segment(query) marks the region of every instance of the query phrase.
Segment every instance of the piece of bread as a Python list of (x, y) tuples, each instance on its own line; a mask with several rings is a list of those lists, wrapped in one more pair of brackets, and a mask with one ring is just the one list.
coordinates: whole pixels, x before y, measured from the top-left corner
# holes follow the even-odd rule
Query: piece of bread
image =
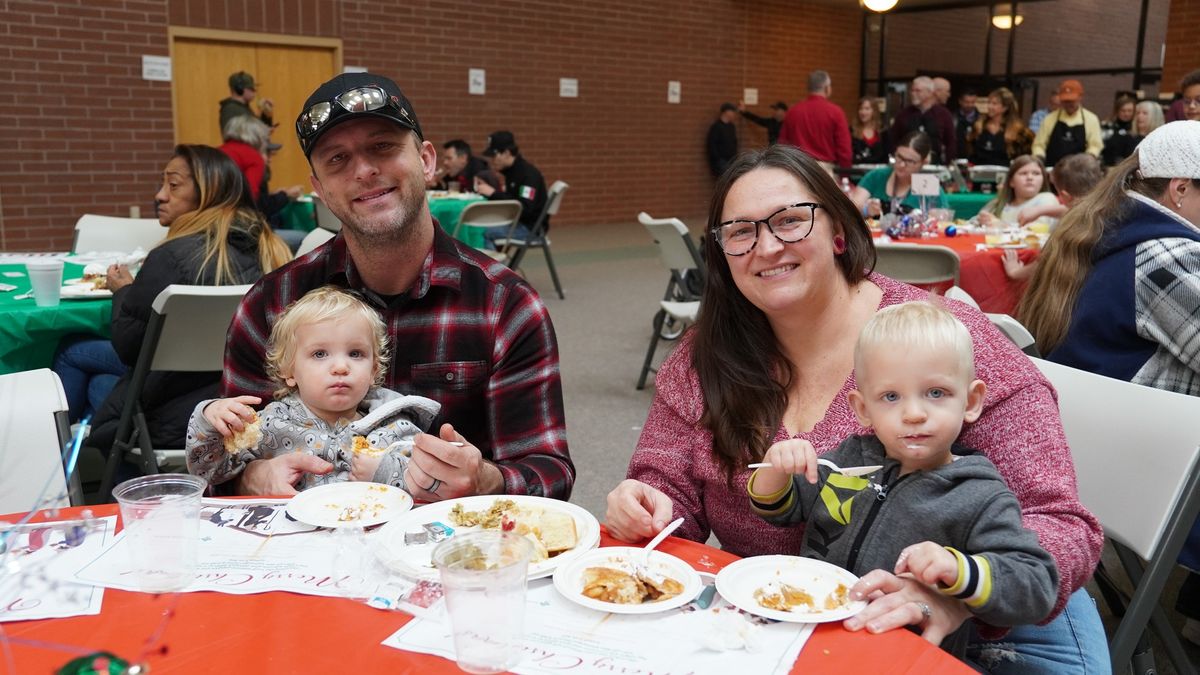
[(372, 446), (366, 437), (360, 436), (354, 436), (352, 444), (352, 450), (355, 455), (364, 455), (373, 457), (381, 455), (387, 451), (387, 447), (381, 448), (377, 448)]
[(540, 539), (550, 554), (560, 553), (574, 548), (578, 542), (578, 537), (574, 517), (565, 512), (548, 509), (542, 512), (539, 525)]
[(242, 451), (256, 448), (262, 440), (261, 421), (257, 413), (253, 413), (252, 420), (245, 424), (243, 430), (232, 435), (224, 438), (224, 448), (231, 454), (236, 454)]

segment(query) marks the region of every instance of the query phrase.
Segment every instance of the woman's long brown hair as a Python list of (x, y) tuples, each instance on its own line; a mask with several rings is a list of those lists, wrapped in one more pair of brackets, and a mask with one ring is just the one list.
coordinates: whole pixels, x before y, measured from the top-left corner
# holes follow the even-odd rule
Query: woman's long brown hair
[[(726, 197), (733, 184), (757, 169), (775, 168), (789, 172), (809, 189), (835, 229), (840, 224), (847, 250), (836, 258), (846, 284), (859, 283), (874, 268), (876, 256), (871, 235), (858, 209), (814, 159), (796, 148), (785, 145), (775, 145), (764, 150), (745, 153), (736, 158), (719, 179), (713, 196), (703, 245), (709, 267), (693, 339), (692, 366), (698, 377), (704, 400), (704, 411), (700, 423), (713, 434), (713, 454), (731, 485), (734, 474), (748, 462), (760, 459), (771, 443), (787, 404), (787, 392), (794, 378), (801, 377), (785, 357), (764, 313), (744, 298), (731, 277), (728, 261), (711, 232), (719, 224)], [(772, 236), (764, 229), (759, 236)]]
[(204, 258), (198, 273), (197, 283), (211, 261), (215, 260), (216, 273), (215, 283), (222, 285), (236, 283), (229, 255), (228, 236), (234, 228), (248, 228), (247, 233), (257, 238), (259, 262), (263, 273), (276, 269), (292, 259), (291, 251), (285, 242), (273, 232), (253, 203), (245, 177), (235, 163), (218, 149), (203, 145), (177, 145), (173, 156), (182, 158), (189, 165), (199, 200), (197, 209), (179, 216), (170, 226), (163, 242), (199, 233), (205, 236)]
[(1167, 190), (1170, 178), (1143, 178), (1137, 175), (1139, 161), (1136, 149), (1132, 155), (1110, 170), (1095, 188), (1065, 214), (1047, 241), (1027, 290), (1017, 307), (1017, 318), (1035, 338), (1040, 352), (1047, 354), (1063, 342), (1070, 325), (1075, 304), (1084, 282), (1093, 267), (1092, 255), (1097, 244), (1109, 229), (1121, 221), (1133, 203), (1125, 193), (1128, 189), (1157, 200)]

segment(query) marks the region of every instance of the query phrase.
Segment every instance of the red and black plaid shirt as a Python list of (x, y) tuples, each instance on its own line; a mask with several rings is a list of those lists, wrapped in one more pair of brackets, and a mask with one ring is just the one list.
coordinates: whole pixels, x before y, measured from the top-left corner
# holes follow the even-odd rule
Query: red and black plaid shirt
[(425, 396), (439, 402), (443, 408), (432, 429), (447, 421), (502, 471), (505, 493), (568, 499), (575, 475), (567, 444), (557, 343), (550, 317), (538, 294), (510, 269), (458, 243), (435, 224), (435, 240), (412, 292), (385, 299), (365, 287), (340, 234), (327, 244), (262, 278), (244, 297), (228, 333), (221, 396), (253, 395), (269, 401), (276, 386), (265, 373), (265, 354), (271, 326), (286, 307), (310, 290), (329, 284), (357, 290), (380, 312), (387, 326), (392, 357), (383, 385), (398, 392)]

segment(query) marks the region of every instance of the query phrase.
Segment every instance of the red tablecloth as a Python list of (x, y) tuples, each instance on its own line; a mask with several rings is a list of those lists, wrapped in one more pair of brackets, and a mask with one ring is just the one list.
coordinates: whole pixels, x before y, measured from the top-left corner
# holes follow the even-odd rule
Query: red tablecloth
[[(955, 251), (960, 259), (960, 287), (974, 298), (984, 312), (1013, 315), (1027, 284), (1009, 279), (1004, 271), (1002, 262), (1003, 250), (995, 248), (977, 250), (985, 241), (984, 235), (959, 235), (954, 237), (940, 237), (928, 239), (908, 238), (897, 240), (902, 243), (945, 246)], [(1039, 251), (1032, 249), (1019, 249), (1018, 254), (1021, 261), (1028, 264), (1037, 258)]]
[[(396, 674), (460, 673), (453, 663), (439, 657), (402, 651), (380, 645), (383, 640), (412, 618), (407, 614), (377, 610), (350, 600), (274, 592), (242, 596), (205, 592), (161, 596), (107, 589), (100, 615), (4, 624), (3, 629), (10, 642), (17, 673), (49, 673), (80, 653), (52, 649), (47, 645), (64, 645), (90, 651), (108, 651), (131, 660), (143, 653), (154, 674), (168, 673), (322, 673), (385, 672)], [(965, 665), (906, 630), (895, 630), (879, 635), (847, 631), (838, 623), (820, 625), (806, 645), (791, 673), (812, 673), (856, 675), (863, 673), (970, 673)], [(712, 573), (738, 558), (706, 545), (671, 537), (659, 548)], [(116, 505), (92, 507), (97, 516), (116, 514)], [(65, 509), (61, 518), (78, 517), (81, 508)], [(601, 546), (618, 544), (604, 533)], [(150, 645), (145, 644), (162, 627), (161, 637)], [(0, 664), (6, 662), (0, 645)], [(164, 613), (174, 614), (165, 623)]]

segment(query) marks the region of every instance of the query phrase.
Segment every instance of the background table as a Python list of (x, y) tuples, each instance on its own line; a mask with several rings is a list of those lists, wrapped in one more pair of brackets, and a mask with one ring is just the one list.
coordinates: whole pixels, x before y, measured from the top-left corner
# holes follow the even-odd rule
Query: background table
[[(22, 300), (13, 300), (16, 296), (30, 290), (29, 276), (9, 277), (0, 275), (0, 282), (16, 285), (16, 291), (0, 293), (0, 374), (50, 367), (60, 339), (67, 334), (83, 333), (109, 338), (112, 303), (111, 299), (77, 300), (62, 300), (57, 307), (37, 307), (32, 297)], [(66, 263), (64, 267), (64, 278), (76, 278), (82, 276), (83, 266)], [(26, 273), (24, 264), (0, 264), (0, 273), (12, 271)]]
[[(407, 614), (377, 610), (350, 600), (274, 592), (241, 596), (202, 592), (160, 596), (107, 589), (100, 615), (4, 624), (18, 673), (50, 673), (78, 654), (48, 649), (42, 642), (80, 647), (90, 652), (108, 650), (123, 658), (136, 659), (146, 646), (154, 655), (146, 659), (154, 674), (225, 672), (268, 673), (386, 672), (396, 674), (460, 673), (448, 659), (387, 648), (379, 644), (411, 618)], [(908, 673), (914, 675), (973, 672), (963, 664), (905, 629), (876, 635), (847, 631), (838, 623), (822, 624), (810, 638), (791, 672), (854, 675), (865, 673)], [(738, 558), (730, 554), (698, 543), (671, 537), (658, 547), (712, 573)], [(166, 612), (172, 613), (157, 644), (144, 645), (162, 624)], [(115, 504), (91, 507), (98, 517), (117, 513)], [(64, 509), (63, 518), (78, 517), (81, 508)], [(604, 533), (601, 546), (618, 544)], [(154, 651), (165, 646), (165, 655)]]
[(946, 193), (949, 208), (955, 210), (955, 218), (969, 219), (977, 214), (995, 195), (990, 193), (971, 192), (959, 193)]
[(483, 234), (484, 228), (480, 228), (471, 226), (457, 227), (464, 209), (471, 203), (486, 200), (483, 196), (471, 193), (467, 193), (460, 196), (434, 197), (430, 196), (428, 200), (431, 213), (435, 219), (439, 222), (445, 231), (452, 234), (458, 229), (457, 238), (464, 243), (475, 248), (481, 248), (485, 246)]
[[(960, 277), (959, 286), (970, 295), (984, 312), (1013, 315), (1028, 283), (1009, 279), (1003, 268), (1003, 248), (977, 249), (986, 242), (984, 235), (971, 234), (952, 237), (920, 238), (899, 238), (896, 243), (908, 243), (945, 246), (955, 251), (960, 259)], [(1027, 265), (1036, 260), (1040, 250), (1027, 249), (1017, 249), (1019, 259)]]

